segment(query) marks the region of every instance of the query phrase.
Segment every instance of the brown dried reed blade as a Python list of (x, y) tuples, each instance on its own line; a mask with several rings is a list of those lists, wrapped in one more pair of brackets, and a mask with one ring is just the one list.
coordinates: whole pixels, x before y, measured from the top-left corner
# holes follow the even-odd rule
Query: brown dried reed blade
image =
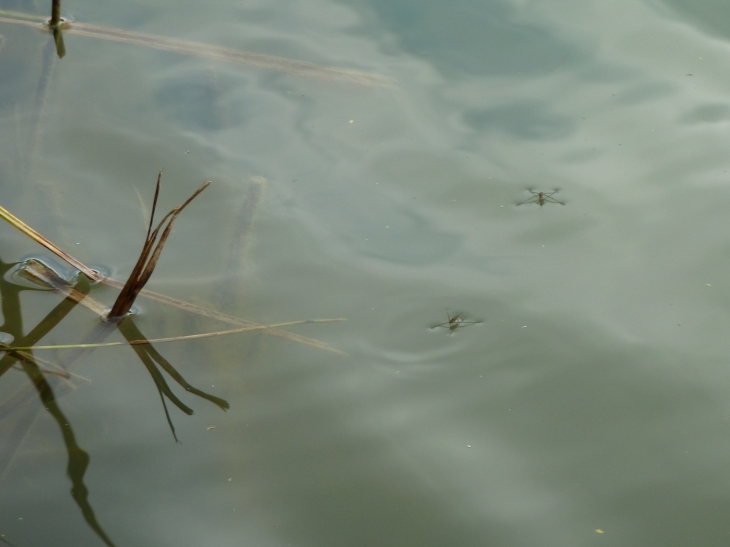
[[(176, 219), (189, 203), (210, 185), (211, 181), (207, 180), (181, 205), (173, 209), (163, 217), (155, 229), (151, 231), (161, 184), (162, 170), (158, 175), (155, 193), (146, 240), (139, 258), (133, 270), (106, 318), (107, 321), (116, 322), (128, 314), (136, 298), (151, 276), (161, 255), (162, 251)], [(164, 227), (164, 231), (159, 235), (160, 230)]]

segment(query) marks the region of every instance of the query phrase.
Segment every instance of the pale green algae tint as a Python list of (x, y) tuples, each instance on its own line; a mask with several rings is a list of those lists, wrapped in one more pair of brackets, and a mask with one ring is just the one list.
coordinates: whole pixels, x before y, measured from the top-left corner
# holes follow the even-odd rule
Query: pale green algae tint
[[(144, 238), (145, 212), (135, 188), (148, 208), (157, 171), (165, 167), (161, 209), (177, 204), (208, 176), (215, 183), (180, 217), (150, 286), (154, 290), (261, 322), (344, 316), (347, 324), (304, 325), (296, 332), (323, 340), (350, 355), (343, 357), (263, 335), (177, 344), (157, 348), (191, 384), (231, 402), (228, 413), (169, 384), (196, 413), (189, 417), (168, 405), (181, 445), (173, 443), (153, 382), (129, 348), (98, 350), (75, 371), (92, 381), (59, 401), (91, 462), (85, 478), (97, 518), (116, 545), (425, 545), (582, 546), (603, 543), (652, 545), (726, 545), (728, 373), (727, 365), (727, 110), (725, 68), (728, 51), (721, 5), (626, 0), (602, 6), (569, 0), (537, 4), (506, 2), (362, 2), (128, 3), (103, 6), (81, 0), (66, 8), (80, 21), (394, 77), (400, 92), (350, 87), (73, 35), (65, 36), (67, 57), (52, 66), (41, 102), (36, 97), (48, 35), (3, 24), (0, 78), (0, 178), (4, 206), (92, 265), (104, 265), (120, 278), (128, 273)], [(65, 451), (56, 427), (42, 411), (0, 484), (0, 534), (15, 545), (99, 545), (69, 494)], [(142, 300), (136, 324), (150, 338), (226, 327)], [(258, 176), (268, 180), (242, 264), (230, 252), (249, 179)], [(76, 341), (96, 323), (88, 311), (77, 310), (49, 335), (48, 343)], [(26, 331), (57, 304), (46, 292), (20, 295)], [(0, 256), (8, 263), (39, 252), (22, 237), (4, 228), (0, 233)], [(555, 190), (566, 205), (515, 206), (535, 192)], [(453, 331), (430, 328), (458, 312), (483, 323)], [(27, 382), (12, 370), (0, 381), (0, 399)], [(93, 295), (111, 302), (115, 292), (100, 287)], [(34, 160), (17, 142), (37, 142)]]

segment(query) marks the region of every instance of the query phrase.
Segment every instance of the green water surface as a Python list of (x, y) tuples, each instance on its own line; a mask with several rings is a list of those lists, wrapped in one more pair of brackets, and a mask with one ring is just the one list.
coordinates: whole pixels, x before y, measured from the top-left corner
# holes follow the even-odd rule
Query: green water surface
[[(649, 0), (524, 2), (464, 0), (347, 0), (99, 3), (66, 0), (63, 10), (78, 22), (186, 40), (392, 78), (391, 88), (366, 87), (70, 33), (65, 35), (66, 57), (55, 59), (50, 34), (39, 29), (0, 21), (0, 203), (83, 262), (125, 279), (140, 252), (157, 172), (164, 167), (161, 209), (169, 210), (208, 178), (214, 182), (178, 219), (149, 289), (263, 324), (314, 318), (347, 318), (347, 322), (290, 327), (289, 331), (326, 342), (346, 356), (258, 333), (154, 346), (190, 384), (231, 404), (227, 412), (167, 380), (192, 416), (166, 403), (180, 443), (173, 439), (154, 381), (131, 347), (99, 348), (74, 368), (78, 388), (58, 397), (58, 406), (89, 462), (82, 479), (98, 525), (116, 546), (441, 547), (727, 546), (730, 536), (730, 283), (730, 161), (729, 12), (723, 3)], [(104, 545), (71, 492), (67, 445), (52, 414), (35, 401), (35, 414), (12, 413), (0, 422), (0, 450), (22, 431), (0, 480), (0, 537), (18, 547)], [(141, 299), (133, 322), (148, 339), (223, 330), (232, 325)], [(22, 290), (16, 307), (3, 304), (4, 329), (27, 333), (62, 300), (54, 292)], [(40, 343), (78, 342), (99, 323), (92, 313), (77, 306)], [(0, 226), (0, 258), (6, 264), (50, 254), (8, 226)], [(10, 368), (0, 379), (0, 403), (30, 382), (22, 371)], [(255, 217), (242, 221), (252, 177), (265, 178)], [(8, 2), (0, 7), (45, 15), (51, 6)], [(458, 313), (475, 324), (454, 330), (437, 326)], [(529, 191), (555, 191), (559, 202), (536, 203)], [(117, 291), (99, 286), (90, 294), (111, 305)], [(38, 349), (36, 356), (61, 363), (68, 352)]]

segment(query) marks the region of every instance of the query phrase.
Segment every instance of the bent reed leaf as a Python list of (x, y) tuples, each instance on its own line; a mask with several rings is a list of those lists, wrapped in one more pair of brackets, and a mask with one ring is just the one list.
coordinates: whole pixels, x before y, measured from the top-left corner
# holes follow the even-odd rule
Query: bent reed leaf
[[(211, 180), (206, 180), (183, 204), (173, 209), (165, 215), (156, 228), (150, 233), (153, 224), (161, 183), (162, 170), (158, 175), (155, 193), (146, 240), (139, 258), (132, 272), (105, 320), (111, 322), (117, 322), (128, 314), (136, 298), (151, 276), (156, 266), (162, 251), (176, 219), (189, 203), (211, 184)], [(157, 241), (159, 232), (164, 226), (164, 230)]]

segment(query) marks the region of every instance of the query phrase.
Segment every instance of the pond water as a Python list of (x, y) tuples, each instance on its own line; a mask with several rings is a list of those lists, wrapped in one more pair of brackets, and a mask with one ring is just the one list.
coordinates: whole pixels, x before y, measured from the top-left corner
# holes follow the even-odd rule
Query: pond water
[[(50, 34), (12, 19), (0, 21), (0, 182), (2, 205), (86, 264), (126, 279), (142, 246), (157, 172), (163, 169), (160, 211), (182, 203), (207, 177), (214, 183), (180, 215), (148, 289), (263, 325), (310, 319), (347, 318), (346, 322), (303, 324), (286, 330), (330, 345), (336, 352), (257, 332), (154, 345), (191, 385), (230, 404), (226, 412), (167, 378), (171, 389), (195, 414), (188, 416), (167, 400), (174, 441), (155, 382), (130, 346), (99, 348), (72, 367), (74, 389), (59, 391), (57, 415), (37, 402), (9, 406), (0, 424), (0, 538), (17, 547), (98, 545), (137, 546), (474, 546), (726, 546), (730, 537), (730, 282), (730, 100), (726, 65), (730, 52), (730, 7), (721, 1), (623, 0), (612, 2), (487, 0), (347, 0), (100, 3), (76, 0), (62, 7), (78, 24), (64, 34), (66, 56), (56, 59)], [(233, 329), (233, 325), (140, 297), (134, 324), (148, 339)], [(19, 290), (7, 275), (3, 291), (3, 330), (22, 337), (63, 300), (52, 291)], [(98, 317), (78, 305), (41, 340), (42, 345), (78, 343), (99, 324)], [(51, 254), (8, 225), (0, 227), (0, 257), (5, 264)], [(23, 371), (11, 367), (1, 378), (0, 404), (30, 383)], [(2, 3), (3, 8), (47, 17), (51, 6), (19, 1)], [(68, 350), (35, 350), (50, 364), (67, 360)], [(91, 296), (111, 305), (117, 290), (94, 286)], [(88, 453), (88, 465), (79, 476), (78, 455), (68, 445)]]

